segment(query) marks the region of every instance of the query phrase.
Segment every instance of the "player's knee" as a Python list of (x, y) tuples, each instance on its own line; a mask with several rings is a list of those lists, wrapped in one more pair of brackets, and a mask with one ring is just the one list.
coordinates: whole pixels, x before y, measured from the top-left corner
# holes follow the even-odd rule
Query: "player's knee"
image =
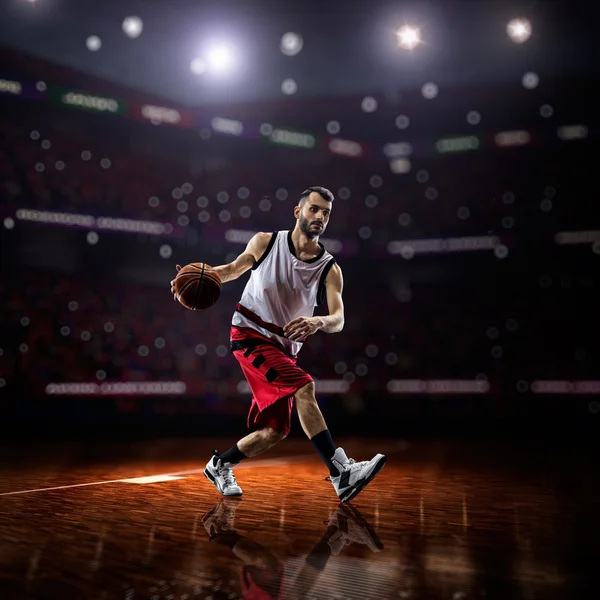
[(265, 440), (272, 445), (274, 445), (286, 438), (285, 434), (270, 427), (267, 427), (262, 430), (262, 434)]
[(315, 385), (312, 381), (307, 384), (298, 390), (295, 395), (296, 402), (307, 404), (311, 403), (316, 402), (315, 389)]

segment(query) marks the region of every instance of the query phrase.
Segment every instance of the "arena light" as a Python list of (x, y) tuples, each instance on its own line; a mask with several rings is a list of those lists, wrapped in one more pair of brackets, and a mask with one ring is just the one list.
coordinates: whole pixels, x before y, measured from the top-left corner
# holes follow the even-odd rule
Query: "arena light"
[(404, 26), (397, 31), (398, 43), (399, 46), (405, 49), (411, 50), (415, 48), (420, 42), (421, 44), (420, 32), (418, 28), (413, 27), (406, 25), (408, 26)]
[(384, 146), (383, 151), (385, 155), (389, 158), (404, 157), (412, 155), (412, 145), (408, 142), (399, 142), (397, 143), (389, 143)]
[(600, 381), (596, 380), (536, 380), (531, 383), (530, 389), (535, 394), (592, 394), (597, 395), (600, 391)]
[(122, 30), (129, 38), (134, 39), (138, 38), (141, 34), (143, 29), (143, 23), (140, 17), (134, 16), (130, 16), (125, 18), (122, 24)]
[(438, 152), (443, 153), (459, 152), (478, 149), (480, 145), (480, 140), (475, 136), (463, 136), (465, 137), (447, 138), (439, 139), (436, 143), (436, 148)]
[(182, 381), (150, 381), (142, 382), (120, 381), (113, 381), (100, 384), (93, 382), (79, 382), (49, 383), (44, 390), (47, 395), (97, 395), (112, 396), (135, 395), (169, 395), (174, 394), (181, 395), (186, 393), (187, 389), (186, 383)]
[(316, 141), (315, 137), (309, 134), (281, 129), (274, 129), (270, 136), (272, 142), (288, 146), (291, 146), (307, 148), (311, 148), (315, 147)]
[(558, 128), (557, 133), (558, 137), (562, 140), (582, 139), (588, 137), (588, 127), (585, 125), (570, 125), (566, 126), (562, 126)]
[(224, 73), (230, 70), (233, 66), (235, 61), (234, 58), (234, 53), (231, 47), (224, 45), (216, 45), (209, 50), (207, 54), (207, 61), (212, 71), (219, 73)]
[(83, 214), (47, 211), (31, 209), (18, 209), (15, 214), (15, 220), (60, 226), (79, 227), (90, 229), (107, 230), (126, 233), (142, 233), (152, 235), (170, 234), (173, 230), (172, 225), (155, 221), (138, 220), (112, 217), (95, 216)]
[(96, 35), (92, 35), (87, 38), (86, 43), (88, 50), (93, 51), (97, 51), (101, 49), (102, 43), (101, 39), (97, 36)]
[(555, 242), (560, 245), (581, 244), (592, 244), (596, 242), (600, 242), (600, 230), (589, 230), (587, 231), (565, 231), (557, 233), (554, 238)]
[(388, 381), (386, 387), (388, 392), (398, 394), (426, 394), (430, 395), (445, 394), (487, 394), (491, 392), (488, 380), (458, 380), (410, 379), (393, 379)]
[(512, 19), (507, 25), (507, 33), (514, 43), (524, 43), (531, 37), (532, 29), (530, 21), (526, 19), (520, 19)]
[(421, 91), (422, 94), (425, 99), (433, 99), (437, 97), (439, 92), (439, 89), (436, 83), (431, 82), (423, 84)]
[(286, 95), (292, 95), (296, 93), (298, 88), (297, 84), (294, 79), (288, 78), (283, 81), (281, 87), (282, 92)]
[(494, 137), (496, 145), (500, 147), (508, 147), (521, 146), (529, 144), (532, 138), (531, 134), (525, 130), (517, 130), (513, 131), (505, 131), (497, 133)]
[(483, 236), (467, 236), (451, 238), (435, 238), (425, 239), (392, 241), (388, 243), (387, 248), (389, 254), (412, 258), (416, 254), (443, 253), (458, 252), (481, 251), (494, 250), (500, 243), (500, 239), (496, 236), (485, 235)]
[[(11, 80), (0, 79), (0, 93), (6, 93), (16, 95), (21, 95), (22, 91), (22, 86), (19, 82)], [(43, 89), (39, 91), (44, 91)]]
[(523, 86), (527, 89), (535, 89), (539, 84), (539, 76), (534, 72), (528, 72), (523, 75), (521, 82)]
[(298, 34), (293, 32), (286, 32), (282, 37), (280, 41), (280, 50), (284, 55), (291, 56), (297, 55), (302, 49), (303, 45), (303, 41), (302, 37)]
[(406, 174), (410, 172), (412, 166), (411, 161), (405, 158), (395, 158), (390, 161), (390, 170), (395, 174)]
[(332, 153), (352, 157), (361, 157), (364, 152), (360, 143), (353, 141), (336, 138), (332, 138), (329, 142), (328, 148)]
[(235, 120), (220, 117), (216, 117), (212, 119), (211, 124), (213, 129), (218, 132), (223, 133), (240, 136), (243, 132), (243, 126), (242, 122)]

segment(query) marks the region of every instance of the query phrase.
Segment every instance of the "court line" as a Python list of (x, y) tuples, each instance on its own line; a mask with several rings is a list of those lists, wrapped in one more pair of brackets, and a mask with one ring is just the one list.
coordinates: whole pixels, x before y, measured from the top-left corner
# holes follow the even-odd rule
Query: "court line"
[[(0, 493), (0, 496), (18, 495), (32, 493), (47, 491), (51, 491), (81, 487), (102, 485), (106, 484), (123, 482), (127, 484), (129, 479), (134, 479), (134, 477), (125, 477), (125, 478), (113, 480), (105, 480), (101, 481), (50, 487), (15, 491)], [(316, 458), (315, 454), (303, 455), (270, 459), (265, 459), (246, 463), (242, 463), (236, 466), (236, 470), (242, 468), (251, 468), (269, 466), (277, 466), (284, 465), (295, 462), (300, 462), (312, 458)], [(157, 474), (153, 476), (176, 476), (198, 474), (203, 473), (204, 468), (168, 473)]]

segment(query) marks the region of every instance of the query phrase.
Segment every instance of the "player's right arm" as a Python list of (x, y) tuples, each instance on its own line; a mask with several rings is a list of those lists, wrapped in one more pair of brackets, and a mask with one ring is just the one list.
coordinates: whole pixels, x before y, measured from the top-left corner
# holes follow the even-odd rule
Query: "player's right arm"
[(245, 250), (232, 262), (227, 264), (214, 267), (221, 279), (222, 283), (233, 281), (252, 268), (255, 264), (263, 255), (272, 237), (272, 233), (259, 232), (252, 237), (248, 243)]

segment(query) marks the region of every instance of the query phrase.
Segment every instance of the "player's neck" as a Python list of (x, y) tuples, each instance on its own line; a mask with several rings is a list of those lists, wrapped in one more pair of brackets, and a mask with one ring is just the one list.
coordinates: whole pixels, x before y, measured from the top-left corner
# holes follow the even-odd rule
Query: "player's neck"
[(311, 238), (302, 233), (297, 225), (292, 232), (292, 240), (298, 256), (302, 255), (311, 254), (317, 255), (321, 250), (319, 243), (319, 237)]

